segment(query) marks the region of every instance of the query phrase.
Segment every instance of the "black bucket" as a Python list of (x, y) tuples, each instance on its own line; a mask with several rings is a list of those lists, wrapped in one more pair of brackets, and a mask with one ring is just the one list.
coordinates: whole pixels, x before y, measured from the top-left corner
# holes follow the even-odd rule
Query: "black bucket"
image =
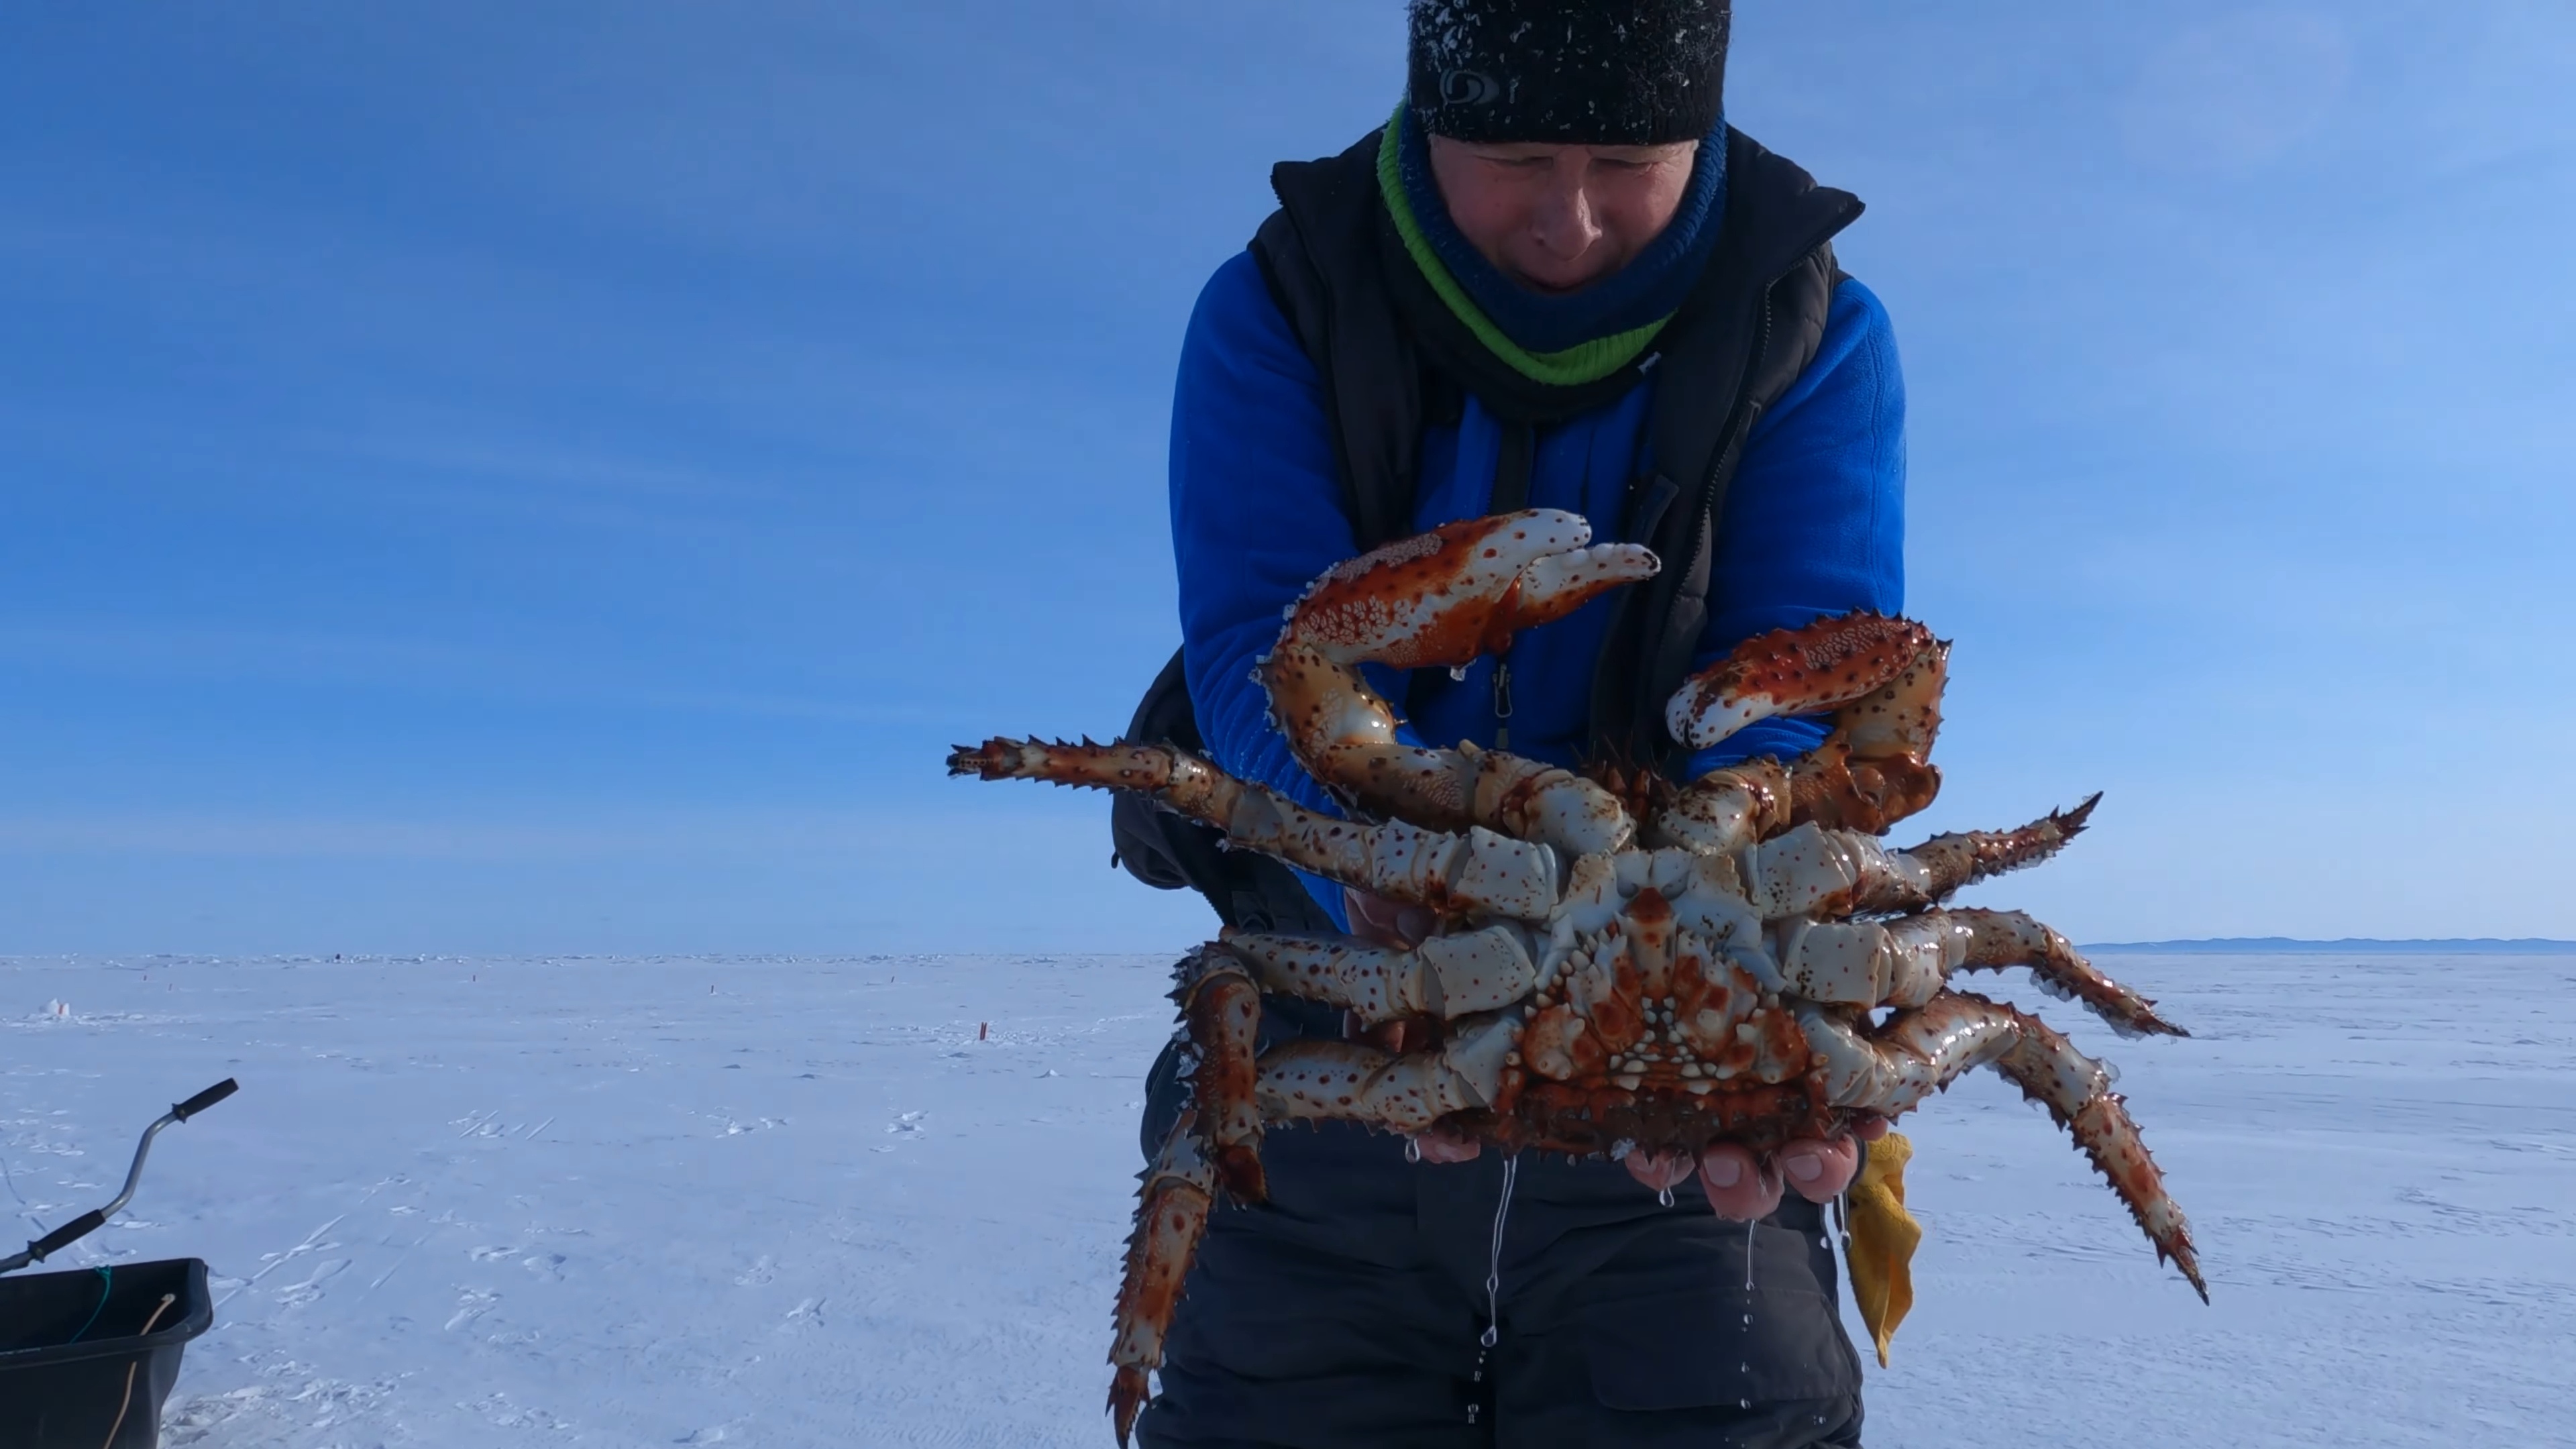
[(0, 1278), (0, 1449), (157, 1449), (162, 1406), (176, 1382), (185, 1345), (211, 1326), (213, 1315), (203, 1260), (178, 1259)]

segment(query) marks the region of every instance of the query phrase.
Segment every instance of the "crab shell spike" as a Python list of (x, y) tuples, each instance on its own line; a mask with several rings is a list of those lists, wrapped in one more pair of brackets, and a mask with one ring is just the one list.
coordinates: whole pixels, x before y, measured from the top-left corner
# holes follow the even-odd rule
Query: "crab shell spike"
[(1346, 561), (1320, 576), (1290, 612), (1287, 635), (1336, 665), (1372, 661), (1399, 668), (1457, 666), (1506, 647), (1512, 633), (1564, 617), (1607, 588), (1652, 577), (1660, 565), (1650, 550), (1634, 544), (1589, 545), (1592, 531), (1584, 517), (1564, 510), (1533, 509), (1455, 522)]
[(1820, 712), (1858, 701), (1893, 682), (1923, 655), (1941, 647), (1926, 627), (1914, 621), (1866, 612), (1817, 620), (1800, 628), (1778, 630), (1741, 644), (1722, 661), (1685, 682), (1666, 705), (1666, 725), (1673, 737), (1692, 749), (1707, 748), (1764, 718)]

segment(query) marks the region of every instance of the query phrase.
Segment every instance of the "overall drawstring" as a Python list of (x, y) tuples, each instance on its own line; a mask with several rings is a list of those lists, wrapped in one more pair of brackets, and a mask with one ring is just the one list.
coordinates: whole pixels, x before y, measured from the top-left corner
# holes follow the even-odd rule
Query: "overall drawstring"
[(1468, 1403), (1467, 1418), (1470, 1425), (1474, 1425), (1484, 1404), (1486, 1369), (1492, 1351), (1499, 1340), (1499, 1306), (1500, 1266), (1508, 1215), (1516, 1184), (1517, 1154), (1504, 1160), (1502, 1183), (1489, 1246), (1489, 1272), (1484, 1284), (1488, 1302), (1488, 1321), (1479, 1339), (1480, 1349), (1473, 1378), (1478, 1395)]

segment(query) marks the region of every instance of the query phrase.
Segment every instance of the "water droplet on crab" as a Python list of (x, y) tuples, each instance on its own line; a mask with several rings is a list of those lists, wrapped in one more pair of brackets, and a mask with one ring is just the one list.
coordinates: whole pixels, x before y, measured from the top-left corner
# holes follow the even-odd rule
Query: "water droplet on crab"
[(1675, 1197), (1672, 1189), (1668, 1186), (1659, 1190), (1657, 1197), (1659, 1205), (1666, 1208), (1672, 1207), (1675, 1202)]

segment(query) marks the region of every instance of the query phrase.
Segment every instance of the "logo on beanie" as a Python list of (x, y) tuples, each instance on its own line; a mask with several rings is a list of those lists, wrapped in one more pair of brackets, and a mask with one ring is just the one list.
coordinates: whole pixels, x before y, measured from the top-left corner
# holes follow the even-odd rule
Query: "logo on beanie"
[(1440, 78), (1441, 102), (1449, 106), (1478, 106), (1491, 104), (1504, 99), (1504, 87), (1493, 78), (1480, 72), (1467, 69), (1452, 69), (1443, 72)]

